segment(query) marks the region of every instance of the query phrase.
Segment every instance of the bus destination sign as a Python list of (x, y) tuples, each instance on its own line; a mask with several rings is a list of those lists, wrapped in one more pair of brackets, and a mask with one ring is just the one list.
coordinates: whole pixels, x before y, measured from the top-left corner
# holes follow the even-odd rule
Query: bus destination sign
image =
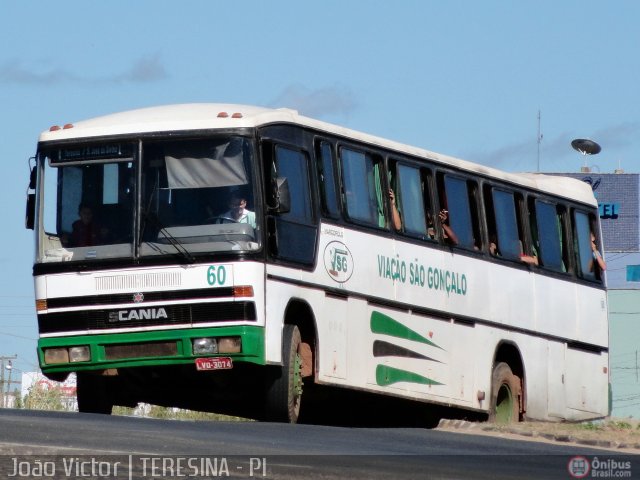
[(93, 161), (114, 159), (112, 160), (131, 159), (133, 156), (133, 145), (128, 143), (123, 144), (106, 144), (81, 146), (73, 148), (67, 148), (59, 150), (58, 155), (54, 155), (52, 159), (53, 163), (89, 162)]

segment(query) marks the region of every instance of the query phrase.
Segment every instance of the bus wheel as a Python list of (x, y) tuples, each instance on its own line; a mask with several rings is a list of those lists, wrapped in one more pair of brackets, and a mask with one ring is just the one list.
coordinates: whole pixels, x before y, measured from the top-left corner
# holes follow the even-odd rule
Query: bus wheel
[(107, 385), (107, 380), (104, 376), (87, 373), (77, 372), (77, 386), (76, 384), (78, 409), (82, 413), (95, 413), (111, 415), (113, 404)]
[(294, 325), (285, 325), (283, 331), (283, 365), (272, 370), (268, 376), (266, 402), (266, 420), (290, 423), (296, 423), (299, 417), (302, 394), (302, 371), (301, 338), (298, 327)]
[(507, 363), (501, 362), (494, 367), (492, 378), (491, 410), (489, 417), (489, 421), (497, 423), (514, 423), (519, 422), (521, 393), (521, 387), (520, 378), (512, 373), (511, 369)]

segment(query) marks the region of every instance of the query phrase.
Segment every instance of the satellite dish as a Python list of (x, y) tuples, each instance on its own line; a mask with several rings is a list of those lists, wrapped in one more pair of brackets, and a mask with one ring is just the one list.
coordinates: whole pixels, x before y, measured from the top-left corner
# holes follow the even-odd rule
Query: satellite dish
[(584, 155), (593, 155), (598, 154), (601, 150), (600, 145), (593, 141), (588, 139), (574, 139), (571, 143), (572, 148), (577, 151)]

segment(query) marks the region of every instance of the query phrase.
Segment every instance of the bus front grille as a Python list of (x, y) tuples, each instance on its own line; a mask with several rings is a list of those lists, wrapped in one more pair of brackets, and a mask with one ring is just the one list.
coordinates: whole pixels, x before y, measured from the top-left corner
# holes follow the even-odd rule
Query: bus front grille
[(254, 302), (248, 301), (244, 302), (229, 302), (199, 303), (146, 307), (142, 304), (120, 309), (105, 309), (47, 313), (38, 314), (39, 333), (43, 334), (54, 333), (117, 329), (156, 326), (179, 325), (190, 325), (195, 326), (202, 323), (213, 322), (240, 321), (257, 321), (256, 309)]
[(132, 358), (162, 357), (171, 356), (176, 356), (178, 353), (177, 343), (175, 342), (156, 342), (150, 343), (128, 344), (105, 345), (105, 356), (106, 360), (114, 360)]

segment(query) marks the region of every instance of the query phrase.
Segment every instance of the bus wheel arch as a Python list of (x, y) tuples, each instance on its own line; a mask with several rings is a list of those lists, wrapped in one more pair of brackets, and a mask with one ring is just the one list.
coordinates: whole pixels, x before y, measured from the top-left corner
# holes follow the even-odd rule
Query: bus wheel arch
[(304, 301), (297, 299), (292, 299), (286, 309), (284, 321), (284, 325), (295, 325), (299, 330), (301, 338), (300, 352), (302, 361), (301, 372), (303, 378), (313, 377), (316, 370), (316, 356), (317, 352), (316, 348), (317, 330), (315, 317), (309, 304)]
[(315, 320), (308, 305), (304, 302), (293, 300), (288, 306), (286, 310), (282, 332), (282, 366), (271, 368), (267, 377), (266, 406), (266, 420), (290, 423), (296, 423), (299, 417), (303, 394), (303, 378), (312, 378), (315, 371), (314, 364), (314, 353), (316, 333)]
[(520, 352), (516, 345), (510, 342), (501, 342), (497, 348), (493, 363), (491, 382), (491, 390), (489, 410), (489, 421), (499, 423), (515, 423), (523, 420), (526, 412), (525, 383), (525, 377), (524, 366)]

